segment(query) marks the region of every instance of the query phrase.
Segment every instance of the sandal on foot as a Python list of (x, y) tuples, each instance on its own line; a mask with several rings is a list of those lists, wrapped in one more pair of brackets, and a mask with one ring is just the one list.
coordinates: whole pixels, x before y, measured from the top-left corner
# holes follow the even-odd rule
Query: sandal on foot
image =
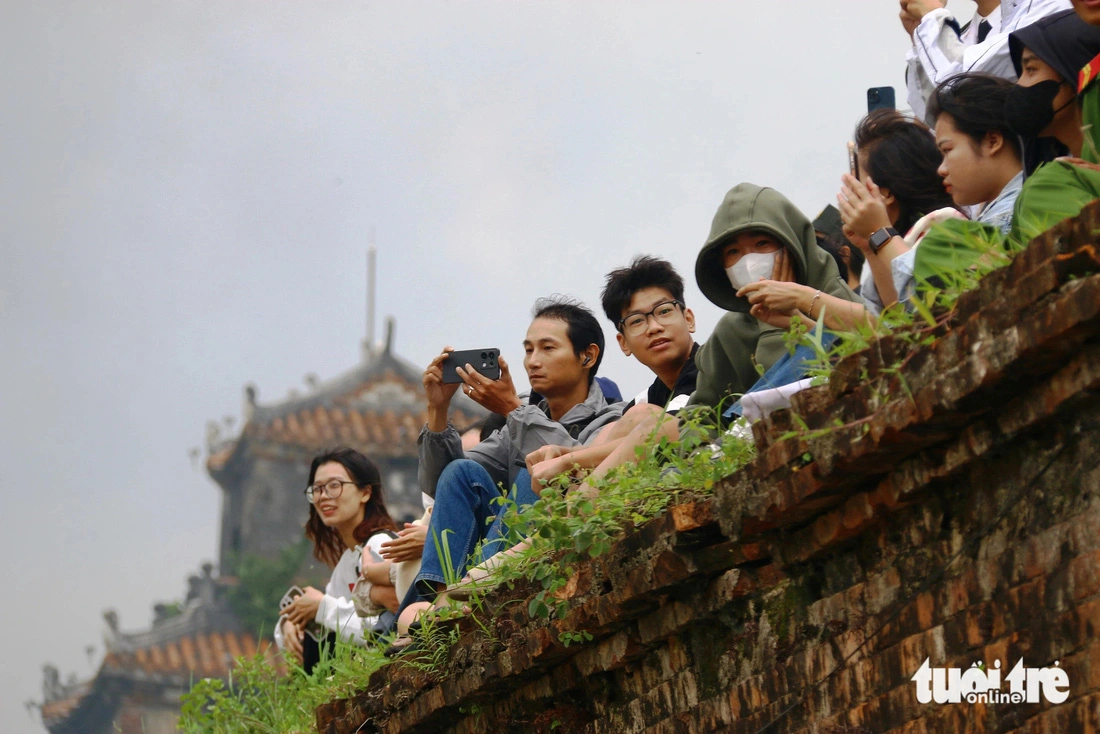
[(419, 634), (422, 628), (420, 620), (418, 618), (410, 624), (406, 633), (402, 635), (397, 636), (387, 648), (383, 652), (384, 656), (389, 658), (407, 652), (412, 651), (419, 642)]
[(411, 636), (406, 635), (397, 638), (383, 651), (383, 655), (388, 658), (391, 658), (414, 650), (418, 643), (416, 639)]

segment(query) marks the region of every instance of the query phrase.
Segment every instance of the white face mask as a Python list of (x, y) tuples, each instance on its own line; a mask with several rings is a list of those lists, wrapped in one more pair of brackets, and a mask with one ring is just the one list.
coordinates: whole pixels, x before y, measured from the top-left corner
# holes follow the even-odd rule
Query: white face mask
[(764, 278), (771, 278), (778, 250), (770, 253), (748, 253), (744, 255), (733, 265), (725, 270), (734, 289), (738, 290), (744, 286)]

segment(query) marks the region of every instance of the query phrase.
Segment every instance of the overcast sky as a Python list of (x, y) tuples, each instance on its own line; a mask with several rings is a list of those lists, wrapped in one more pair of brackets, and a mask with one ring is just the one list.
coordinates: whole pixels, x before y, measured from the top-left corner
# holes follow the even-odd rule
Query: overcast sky
[[(908, 43), (892, 3), (879, 0), (631, 3), (199, 2), (56, 0), (0, 3), (0, 386), (0, 444), (5, 651), (0, 676), (0, 730), (42, 731), (22, 702), (39, 697), (42, 662), (87, 678), (102, 657), (102, 609), (116, 607), (124, 630), (148, 627), (153, 603), (181, 598), (189, 574), (216, 555), (220, 493), (188, 451), (203, 444), (205, 422), (240, 416), (243, 385), (254, 381), (262, 404), (280, 400), (310, 372), (329, 379), (355, 365), (365, 329), (364, 269), (369, 230), (377, 231), (379, 316), (395, 315), (397, 353), (422, 365), (445, 343), (461, 348), (496, 346), (521, 371), (521, 342), (535, 297), (561, 291), (597, 306), (603, 275), (640, 252), (663, 255), (685, 275), (702, 342), (719, 316), (694, 287), (693, 262), (724, 192), (742, 180), (775, 186), (811, 216), (835, 198), (849, 140), (870, 86), (893, 85), (903, 102), (903, 56)], [(601, 370), (633, 396), (652, 378), (621, 354), (613, 347)]]

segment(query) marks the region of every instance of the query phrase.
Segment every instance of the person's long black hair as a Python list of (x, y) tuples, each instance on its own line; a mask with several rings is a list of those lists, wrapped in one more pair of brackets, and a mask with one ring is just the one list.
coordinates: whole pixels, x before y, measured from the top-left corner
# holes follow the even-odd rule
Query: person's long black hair
[(1005, 112), (1006, 100), (1016, 85), (1006, 79), (986, 74), (968, 73), (954, 76), (937, 87), (928, 102), (929, 118), (935, 120), (942, 114), (949, 115), (956, 129), (970, 138), (973, 148), (979, 148), (986, 134), (991, 132), (1000, 133), (1006, 146), (1020, 158), (1019, 139), (1009, 126)]
[[(346, 469), (350, 479), (361, 489), (371, 487), (371, 496), (364, 506), (364, 517), (354, 531), (356, 542), (363, 543), (380, 530), (395, 530), (396, 526), (390, 515), (386, 506), (379, 469), (371, 460), (361, 453), (351, 448), (339, 447), (320, 454), (312, 460), (307, 486), (313, 486), (318, 468), (324, 464), (332, 462), (339, 463)], [(313, 503), (309, 507), (309, 517), (305, 525), (305, 535), (314, 543), (314, 557), (330, 567), (335, 567), (345, 550), (343, 540), (337, 530), (324, 524)]]
[(942, 157), (929, 128), (922, 123), (893, 109), (879, 109), (868, 114), (858, 125), (855, 134), (855, 143), (864, 160), (867, 172), (876, 185), (892, 194), (899, 207), (899, 215), (893, 226), (904, 235), (922, 216), (941, 208), (955, 206), (938, 172)]

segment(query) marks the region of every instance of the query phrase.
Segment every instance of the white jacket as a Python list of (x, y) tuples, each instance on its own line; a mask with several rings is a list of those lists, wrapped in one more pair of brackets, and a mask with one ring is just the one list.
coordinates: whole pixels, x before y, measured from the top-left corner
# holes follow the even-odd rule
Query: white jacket
[(1009, 54), (1008, 35), (1048, 15), (1072, 7), (1070, 0), (1001, 0), (999, 27), (993, 29), (982, 43), (969, 45), (963, 43), (948, 22), (956, 19), (947, 8), (940, 8), (927, 13), (913, 33), (913, 46), (907, 54), (907, 70), (906, 79), (909, 105), (917, 118), (934, 125), (934, 120), (927, 120), (927, 103), (936, 87), (951, 77), (963, 72), (982, 72), (1015, 81), (1017, 76)]
[[(334, 569), (326, 586), (324, 595), (318, 607), (314, 620), (327, 630), (335, 632), (345, 641), (352, 641), (360, 645), (366, 645), (363, 633), (364, 628), (371, 626), (377, 621), (377, 617), (362, 618), (357, 615), (351, 596), (351, 591), (359, 577), (362, 547), (357, 545), (354, 549), (345, 550)], [(391, 539), (386, 533), (376, 533), (369, 538), (366, 545), (380, 555), (382, 544)], [(284, 649), (284, 639), (282, 628), (284, 617), (280, 617), (274, 631), (274, 638), (279, 648)]]

